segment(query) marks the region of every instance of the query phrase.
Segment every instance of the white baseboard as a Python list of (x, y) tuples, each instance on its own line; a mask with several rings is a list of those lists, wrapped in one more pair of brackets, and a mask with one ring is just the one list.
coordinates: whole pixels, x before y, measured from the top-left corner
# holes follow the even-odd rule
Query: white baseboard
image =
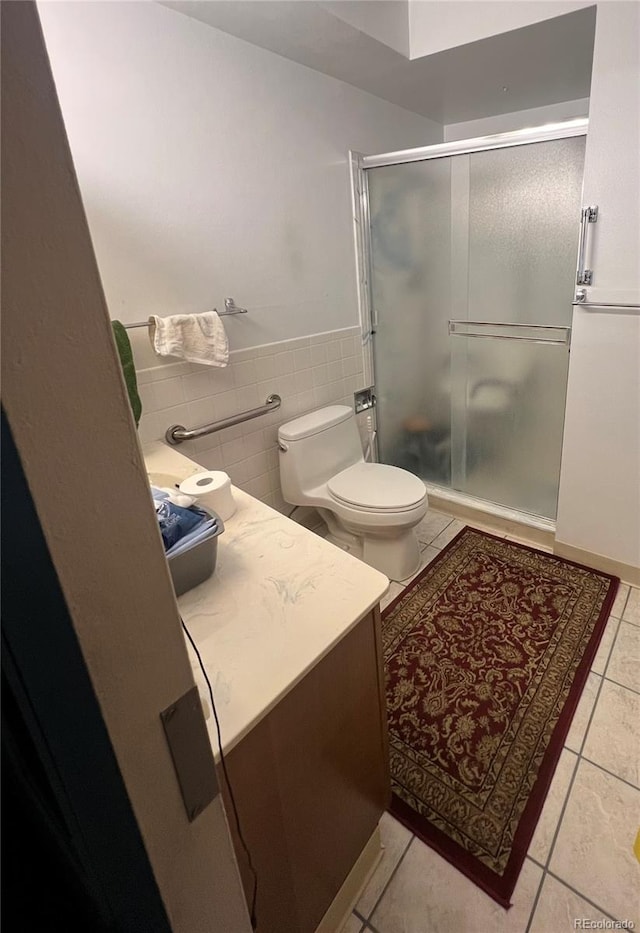
[(640, 568), (620, 562), (616, 560), (563, 543), (556, 540), (553, 548), (554, 554), (606, 573), (619, 577), (623, 583), (635, 586), (640, 586)]

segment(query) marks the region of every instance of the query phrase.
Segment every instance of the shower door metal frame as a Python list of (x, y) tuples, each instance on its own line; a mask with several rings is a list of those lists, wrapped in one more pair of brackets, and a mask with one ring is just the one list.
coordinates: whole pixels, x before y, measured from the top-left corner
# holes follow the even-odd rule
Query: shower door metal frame
[[(589, 118), (578, 118), (567, 121), (497, 134), (366, 156), (350, 149), (349, 157), (354, 240), (357, 278), (357, 295), (361, 333), (365, 384), (375, 388), (376, 384), (373, 343), (377, 325), (377, 314), (373, 300), (371, 276), (372, 259), (368, 170), (376, 168), (449, 157), (587, 135)], [(375, 435), (371, 450), (371, 459), (378, 462), (377, 427), (377, 416), (375, 407), (368, 412), (373, 416)], [(538, 517), (532, 524), (556, 527), (555, 523)], [(444, 492), (457, 492), (444, 487), (436, 487)], [(498, 505), (497, 511), (507, 511)]]

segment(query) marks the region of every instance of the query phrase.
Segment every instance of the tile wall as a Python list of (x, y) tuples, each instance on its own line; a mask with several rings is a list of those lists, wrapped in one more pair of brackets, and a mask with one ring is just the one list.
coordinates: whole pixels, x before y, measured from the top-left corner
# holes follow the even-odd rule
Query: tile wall
[(364, 386), (363, 359), (359, 326), (232, 352), (227, 368), (210, 367), (157, 356), (151, 347), (146, 328), (129, 329), (136, 366), (139, 391), (144, 406), (138, 433), (142, 444), (162, 439), (168, 427), (177, 423), (192, 428), (262, 405), (269, 394), (278, 393), (282, 399), (280, 410), (179, 446), (180, 451), (208, 469), (226, 471), (235, 485), (280, 511), (291, 511), (281, 496), (278, 467), (277, 430), (281, 424), (316, 408), (337, 403), (353, 406), (353, 392)]

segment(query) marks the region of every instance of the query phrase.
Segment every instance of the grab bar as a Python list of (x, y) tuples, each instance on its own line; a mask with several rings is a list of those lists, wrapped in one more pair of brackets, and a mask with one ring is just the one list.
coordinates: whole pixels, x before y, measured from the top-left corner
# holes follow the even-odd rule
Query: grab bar
[(264, 405), (218, 421), (210, 423), (199, 428), (189, 430), (182, 425), (174, 425), (167, 429), (165, 436), (166, 442), (175, 447), (183, 442), (207, 435), (255, 418), (278, 409), (281, 404), (281, 396), (272, 393), (266, 400)]
[(585, 268), (587, 245), (587, 234), (588, 224), (597, 222), (598, 216), (598, 206), (588, 206), (581, 209), (580, 230), (578, 252), (578, 259), (576, 279), (576, 285), (592, 285), (593, 279), (593, 270)]

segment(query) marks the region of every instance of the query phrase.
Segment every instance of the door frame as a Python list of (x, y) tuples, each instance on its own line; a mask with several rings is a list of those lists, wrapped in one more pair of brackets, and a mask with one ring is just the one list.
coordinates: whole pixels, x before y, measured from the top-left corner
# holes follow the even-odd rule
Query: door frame
[[(221, 933), (250, 931), (249, 918), (220, 794), (191, 822), (186, 812), (160, 714), (195, 685), (141, 452), (35, 3), (26, 1), (2, 4), (2, 156), (3, 374), (3, 406), (42, 533), (142, 842), (173, 933)], [(77, 777), (85, 769), (83, 736), (70, 724), (66, 743), (59, 735), (60, 766)], [(32, 638), (24, 644), (23, 665), (28, 652), (33, 668), (47, 666), (55, 684), (56, 660), (44, 646), (35, 624)], [(32, 587), (40, 585), (34, 571)]]

